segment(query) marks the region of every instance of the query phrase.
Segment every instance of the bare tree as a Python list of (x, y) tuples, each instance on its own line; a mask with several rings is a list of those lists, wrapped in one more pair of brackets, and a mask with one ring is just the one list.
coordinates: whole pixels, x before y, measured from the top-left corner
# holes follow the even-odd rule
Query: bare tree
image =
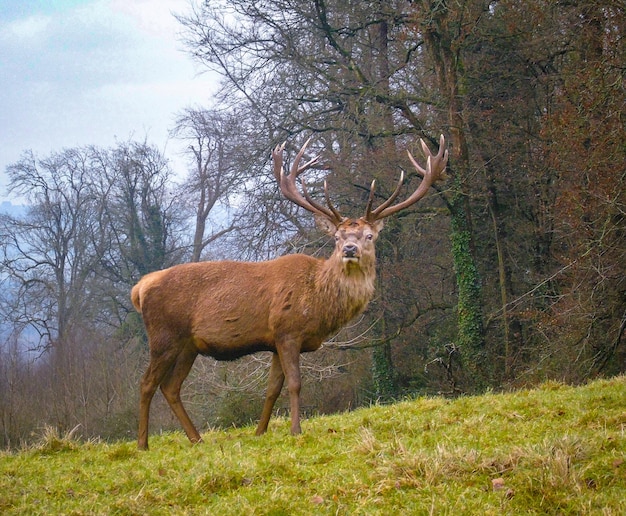
[(112, 258), (113, 262), (109, 268), (128, 275), (124, 279), (129, 282), (150, 271), (159, 269), (176, 262), (179, 257), (180, 243), (177, 239), (177, 207), (171, 192), (172, 175), (166, 158), (155, 148), (144, 142), (129, 142), (120, 144), (107, 152), (102, 165), (106, 182), (103, 186), (106, 191), (106, 212), (107, 222), (114, 233), (114, 248), (119, 251), (119, 256)]
[[(18, 433), (16, 412), (33, 426), (49, 423), (69, 430), (80, 423), (83, 432), (95, 434), (103, 430), (97, 423), (112, 417), (134, 387), (125, 378), (120, 382), (117, 376), (127, 365), (130, 371), (137, 370), (132, 365), (132, 348), (121, 351), (120, 342), (132, 342), (133, 333), (141, 333), (140, 328), (126, 324), (129, 285), (145, 271), (165, 266), (168, 260), (175, 260), (179, 243), (167, 176), (167, 163), (157, 151), (145, 144), (127, 143), (109, 151), (91, 147), (68, 149), (40, 160), (29, 151), (7, 169), (11, 191), (25, 198), (29, 207), (24, 216), (0, 215), (0, 279), (3, 289), (0, 300), (1, 332), (9, 329), (12, 333), (2, 354), (19, 365), (8, 386), (28, 384), (31, 391), (26, 403), (22, 397), (12, 396), (4, 401), (12, 404), (3, 408), (13, 441)], [(126, 394), (120, 385), (132, 386)]]
[(8, 167), (10, 191), (26, 197), (30, 208), (25, 218), (3, 217), (2, 270), (16, 288), (16, 317), (27, 317), (28, 323), (38, 330), (46, 347), (61, 342), (71, 329), (76, 318), (84, 316), (95, 293), (92, 285), (101, 257), (100, 233), (95, 215), (100, 211), (102, 199), (96, 197), (90, 183), (90, 165), (92, 157), (90, 149), (70, 149), (38, 161), (32, 153), (26, 153), (19, 162)]
[(195, 262), (200, 261), (203, 252), (207, 246), (237, 228), (239, 217), (229, 209), (233, 200), (240, 192), (248, 176), (249, 162), (246, 158), (248, 146), (243, 144), (245, 126), (237, 113), (214, 110), (188, 108), (178, 117), (173, 135), (188, 143), (186, 153), (189, 159), (190, 172), (180, 189), (182, 198), (193, 207), (194, 228), (190, 261)]
[[(10, 190), (26, 198), (30, 206), (27, 214), (20, 218), (7, 216), (2, 218), (1, 272), (10, 290), (4, 309), (12, 325), (38, 334), (39, 339), (36, 345), (42, 353), (47, 352), (45, 360), (50, 374), (42, 377), (50, 412), (60, 426), (69, 426), (75, 415), (73, 407), (77, 373), (87, 347), (76, 347), (81, 341), (80, 337), (96, 318), (99, 291), (97, 278), (103, 253), (106, 235), (100, 232), (98, 215), (102, 210), (102, 199), (95, 194), (91, 180), (93, 153), (91, 148), (64, 150), (45, 159), (36, 159), (32, 153), (25, 153), (20, 161), (8, 167)], [(45, 385), (46, 379), (53, 379), (53, 383)]]

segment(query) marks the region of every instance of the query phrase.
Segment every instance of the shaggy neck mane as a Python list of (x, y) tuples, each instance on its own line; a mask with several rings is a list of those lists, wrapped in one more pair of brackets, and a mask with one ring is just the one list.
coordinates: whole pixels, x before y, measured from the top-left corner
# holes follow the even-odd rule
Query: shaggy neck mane
[(320, 295), (318, 299), (325, 309), (320, 312), (325, 314), (325, 323), (330, 333), (334, 332), (365, 309), (373, 295), (375, 287), (375, 260), (362, 260), (358, 263), (344, 263), (340, 256), (334, 255), (323, 263), (316, 276), (316, 286)]

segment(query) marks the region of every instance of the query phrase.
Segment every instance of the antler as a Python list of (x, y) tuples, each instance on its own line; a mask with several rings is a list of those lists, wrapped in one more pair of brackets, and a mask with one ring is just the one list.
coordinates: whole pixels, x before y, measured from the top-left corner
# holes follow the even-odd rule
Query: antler
[(370, 193), (364, 219), (371, 223), (375, 221), (389, 216), (412, 205), (425, 196), (425, 195), (433, 183), (442, 177), (446, 167), (448, 159), (448, 151), (445, 147), (445, 139), (442, 134), (440, 137), (439, 149), (437, 155), (433, 155), (424, 141), (420, 139), (421, 144), (424, 154), (427, 158), (427, 163), (425, 169), (420, 166), (410, 152), (407, 150), (408, 157), (417, 171), (423, 178), (418, 188), (412, 195), (402, 202), (392, 206), (391, 205), (399, 195), (404, 179), (404, 172), (402, 172), (396, 188), (389, 198), (374, 210), (371, 209), (374, 196), (375, 186), (375, 180), (371, 183)]
[(283, 166), (283, 159), (282, 155), (286, 142), (276, 146), (272, 152), (272, 156), (274, 165), (274, 174), (282, 192), (285, 197), (299, 206), (315, 214), (325, 217), (337, 225), (344, 219), (338, 211), (331, 204), (326, 181), (324, 181), (324, 192), (328, 208), (321, 205), (316, 202), (309, 196), (304, 180), (300, 179), (302, 187), (302, 195), (296, 186), (296, 180), (300, 174), (310, 168), (318, 162), (319, 156), (313, 158), (304, 164), (300, 166), (300, 161), (310, 141), (310, 137), (301, 148), (295, 158), (289, 175), (286, 175)]

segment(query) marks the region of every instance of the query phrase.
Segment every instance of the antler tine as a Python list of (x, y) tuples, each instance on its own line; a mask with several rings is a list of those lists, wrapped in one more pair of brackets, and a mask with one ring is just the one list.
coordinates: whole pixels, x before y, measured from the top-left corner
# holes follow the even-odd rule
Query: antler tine
[(373, 214), (374, 216), (374, 221), (377, 217), (377, 214), (381, 212), (386, 208), (392, 204), (398, 196), (401, 190), (404, 180), (404, 172), (402, 169), (401, 172), (400, 177), (395, 189), (391, 196), (372, 212), (371, 207), (373, 199), (374, 186), (375, 180), (372, 182), (372, 186), (370, 190), (370, 195), (366, 211), (366, 215), (365, 219), (369, 220)]
[(325, 184), (325, 193), (329, 209), (322, 206), (316, 202), (309, 196), (304, 180), (300, 179), (302, 187), (302, 195), (299, 191), (296, 185), (296, 180), (299, 175), (310, 168), (318, 162), (319, 156), (314, 157), (304, 164), (300, 165), (301, 160), (311, 139), (310, 137), (303, 145), (294, 159), (289, 175), (285, 174), (282, 155), (286, 143), (276, 146), (272, 153), (274, 165), (274, 175), (279, 184), (281, 191), (285, 197), (299, 206), (315, 214), (324, 216), (334, 223), (338, 224), (343, 219), (336, 209), (334, 209), (330, 203), (326, 186)]
[(286, 145), (286, 141), (281, 144), (276, 145), (272, 152), (273, 164), (273, 169), (274, 175), (279, 184), (281, 183), (281, 177), (283, 174), (283, 161), (282, 154)]
[(448, 151), (445, 147), (445, 139), (442, 134), (440, 137), (440, 144), (437, 155), (433, 155), (424, 141), (420, 139), (422, 150), (427, 158), (426, 169), (419, 165), (411, 153), (407, 150), (408, 157), (418, 173), (423, 177), (422, 181), (416, 190), (404, 201), (392, 206), (391, 205), (398, 195), (403, 181), (403, 173), (401, 176), (399, 183), (390, 198), (373, 211), (370, 211), (371, 206), (369, 201), (365, 219), (371, 222), (384, 218), (410, 206), (422, 198), (427, 192), (434, 182), (441, 178), (446, 167), (448, 159)]
[(308, 169), (313, 165), (317, 163), (319, 156), (316, 156), (303, 165), (299, 167), (299, 163), (311, 140), (309, 137), (302, 146), (300, 150), (297, 154), (295, 158), (290, 172), (293, 176), (294, 181), (300, 174)]
[[(304, 180), (301, 178), (301, 183), (302, 191), (306, 200), (309, 205), (315, 209), (315, 213), (322, 214), (331, 220), (338, 222), (342, 221), (342, 217), (336, 211), (329, 203), (329, 209), (319, 204), (310, 197), (309, 193)], [(326, 180), (325, 182), (325, 191), (326, 189)]]
[(344, 217), (340, 214), (336, 208), (332, 205), (329, 194), (328, 189), (327, 181), (325, 179), (324, 181), (324, 191), (326, 202), (329, 208), (332, 212), (335, 217), (338, 221), (342, 221)]
[(369, 196), (368, 197), (368, 201), (366, 207), (365, 215), (364, 219), (366, 220), (370, 220), (371, 216), (371, 210), (373, 202), (376, 184), (376, 180), (374, 179), (371, 183)]

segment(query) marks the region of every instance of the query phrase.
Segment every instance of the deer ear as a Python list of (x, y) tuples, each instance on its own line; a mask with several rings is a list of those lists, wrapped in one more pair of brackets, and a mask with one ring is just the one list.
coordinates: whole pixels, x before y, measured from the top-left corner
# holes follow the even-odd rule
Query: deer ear
[(317, 226), (319, 229), (332, 236), (336, 233), (337, 227), (334, 222), (333, 222), (326, 217), (322, 215), (315, 214), (314, 218)]
[(380, 220), (376, 220), (373, 224), (373, 227), (377, 233), (381, 231), (384, 226), (384, 219), (378, 219)]

